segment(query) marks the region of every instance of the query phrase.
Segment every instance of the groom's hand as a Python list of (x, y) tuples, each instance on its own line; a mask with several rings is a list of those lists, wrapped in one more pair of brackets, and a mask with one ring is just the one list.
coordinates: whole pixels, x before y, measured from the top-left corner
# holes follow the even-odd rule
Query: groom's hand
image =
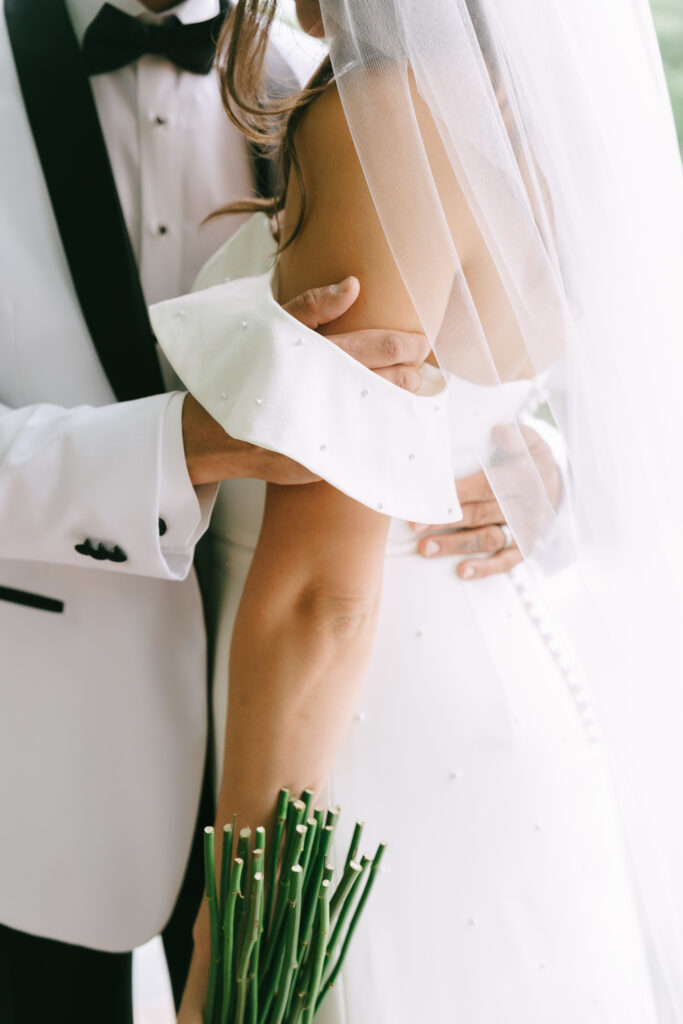
[[(317, 478), (306, 469), (286, 457), (229, 436), (192, 395), (187, 394), (182, 409), (182, 435), (189, 478), (195, 484), (250, 477), (274, 483), (310, 483)], [(349, 334), (330, 335), (330, 340), (371, 370), (405, 390), (417, 391), (420, 386), (420, 369), (429, 351), (427, 340), (420, 334), (406, 334), (399, 331), (356, 331)], [(339, 284), (310, 289), (286, 304), (284, 308), (302, 324), (313, 331), (338, 319), (357, 299), (360, 286), (356, 278), (347, 278)]]
[(189, 393), (184, 400), (182, 416), (183, 441), (186, 461), (191, 482), (195, 485), (218, 482), (229, 479), (253, 478), (279, 484), (308, 484), (318, 479), (306, 469), (285, 456), (231, 437)]
[[(232, 438), (222, 428), (190, 394), (184, 400), (182, 425), (185, 455), (191, 482), (196, 485), (240, 478), (255, 478), (278, 484), (307, 484), (317, 479), (313, 474), (287, 457)], [(420, 386), (419, 368), (429, 352), (427, 340), (421, 335), (385, 330), (365, 330), (357, 332), (332, 335), (328, 338), (367, 367), (398, 386), (415, 392)], [(308, 290), (286, 304), (284, 309), (304, 325), (314, 330), (341, 317), (357, 299), (360, 288), (357, 278), (350, 277), (338, 284)]]
[[(328, 339), (368, 368), (403, 389), (416, 393), (421, 383), (420, 367), (429, 353), (429, 345), (424, 335), (393, 330), (372, 329), (347, 333), (327, 335)], [(354, 277), (349, 277), (338, 284), (308, 290), (284, 305), (284, 309), (307, 327), (314, 330), (341, 317), (357, 299), (360, 289), (359, 280)]]

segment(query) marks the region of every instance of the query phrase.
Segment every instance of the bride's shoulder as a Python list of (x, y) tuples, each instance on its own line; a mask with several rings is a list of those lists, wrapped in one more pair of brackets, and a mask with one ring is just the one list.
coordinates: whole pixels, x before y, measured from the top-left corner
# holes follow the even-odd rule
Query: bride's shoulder
[(317, 165), (322, 161), (332, 166), (340, 159), (356, 158), (356, 151), (353, 142), (336, 82), (332, 81), (307, 107), (297, 127), (295, 137), (297, 153), (302, 164)]

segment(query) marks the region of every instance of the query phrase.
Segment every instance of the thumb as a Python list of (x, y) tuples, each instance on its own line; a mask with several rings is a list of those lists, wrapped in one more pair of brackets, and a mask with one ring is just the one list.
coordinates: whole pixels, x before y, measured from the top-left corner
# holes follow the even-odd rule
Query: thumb
[(310, 289), (286, 303), (283, 309), (309, 329), (313, 329), (340, 318), (353, 304), (359, 295), (360, 284), (357, 278), (351, 276), (336, 284)]

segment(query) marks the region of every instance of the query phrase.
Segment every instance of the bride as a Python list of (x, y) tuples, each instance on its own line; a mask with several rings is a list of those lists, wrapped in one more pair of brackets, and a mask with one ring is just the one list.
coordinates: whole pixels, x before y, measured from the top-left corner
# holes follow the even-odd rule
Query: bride
[[(229, 115), (253, 138), (279, 131), (284, 107), (282, 199), (254, 216), (205, 267), (193, 295), (154, 308), (152, 315), (159, 341), (190, 390), (231, 434), (289, 454), (321, 479), (294, 489), (241, 480), (222, 485), (214, 520), (214, 561), (218, 572), (215, 713), (220, 789), (217, 822), (268, 823), (279, 787), (312, 788), (389, 845), (380, 878), (338, 983), (320, 1010), (323, 1024), (650, 1024), (683, 1021), (683, 768), (678, 735), (683, 719), (680, 646), (682, 473), (672, 419), (680, 402), (683, 250), (683, 188), (658, 57), (644, 1), (616, 0), (569, 5), (558, 0), (321, 0), (297, 0), (301, 25), (330, 42), (330, 54), (302, 95), (272, 111), (262, 100), (261, 67), (277, 0), (238, 0), (222, 48), (222, 82)], [(426, 333), (432, 347), (418, 395), (397, 391), (287, 316), (277, 303), (354, 272), (361, 295), (334, 331), (386, 325)], [(420, 558), (412, 523), (457, 524), (462, 513), (451, 480), (484, 467), (526, 562), (511, 573), (465, 583), (447, 561)], [(521, 423), (531, 413), (553, 415), (568, 444), (572, 491), (557, 513), (539, 478)], [(208, 933), (202, 914), (180, 1022), (200, 1024), (208, 965)], [(668, 540), (667, 565), (641, 539), (648, 522)], [(574, 546), (571, 566), (552, 557), (557, 536)], [(516, 442), (504, 452), (493, 428), (504, 421)], [(226, 350), (233, 323), (244, 341)]]

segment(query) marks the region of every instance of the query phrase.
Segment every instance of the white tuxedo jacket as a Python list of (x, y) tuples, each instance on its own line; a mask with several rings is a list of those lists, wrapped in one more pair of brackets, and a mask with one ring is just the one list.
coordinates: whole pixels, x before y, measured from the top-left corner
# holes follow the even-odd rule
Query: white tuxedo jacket
[[(205, 631), (198, 587), (192, 568), (194, 543), (205, 529), (212, 495), (197, 495), (179, 468), (181, 394), (164, 394), (116, 403), (111, 379), (126, 398), (126, 351), (134, 327), (145, 345), (149, 323), (129, 296), (115, 289), (105, 313), (122, 328), (109, 334), (109, 350), (98, 356), (75, 286), (75, 268), (120, 283), (125, 274), (114, 262), (115, 246), (106, 231), (86, 258), (66, 253), (49, 192), (66, 193), (89, 160), (86, 142), (68, 120), (75, 117), (68, 85), (56, 87), (54, 61), (71, 61), (57, 70), (75, 82), (83, 73), (73, 52), (66, 59), (54, 36), (70, 27), (61, 0), (7, 0), (0, 23), (0, 587), (0, 922), (26, 932), (108, 950), (128, 950), (163, 928), (181, 885), (196, 816), (205, 753), (206, 711)], [(95, 204), (81, 220), (92, 228), (99, 218), (97, 181), (80, 201)], [(140, 353), (150, 393), (154, 392), (155, 359)], [(30, 125), (22, 88), (32, 90), (36, 108)], [(53, 164), (50, 192), (39, 155)], [(61, 142), (45, 142), (50, 121)], [(99, 333), (108, 333), (100, 308)]]

